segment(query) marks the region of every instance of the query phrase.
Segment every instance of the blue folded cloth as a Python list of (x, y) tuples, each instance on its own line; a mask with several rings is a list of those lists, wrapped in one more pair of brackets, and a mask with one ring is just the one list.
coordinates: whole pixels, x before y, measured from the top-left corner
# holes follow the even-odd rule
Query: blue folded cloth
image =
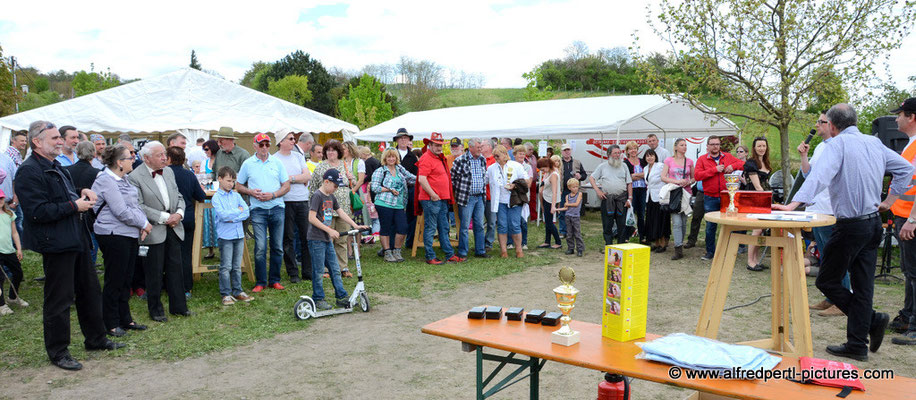
[(649, 342), (637, 343), (643, 350), (637, 357), (697, 370), (731, 370), (739, 367), (746, 370), (753, 369), (772, 369), (781, 361), (780, 357), (773, 356), (761, 349), (744, 345), (727, 344), (711, 339), (683, 333), (674, 333)]

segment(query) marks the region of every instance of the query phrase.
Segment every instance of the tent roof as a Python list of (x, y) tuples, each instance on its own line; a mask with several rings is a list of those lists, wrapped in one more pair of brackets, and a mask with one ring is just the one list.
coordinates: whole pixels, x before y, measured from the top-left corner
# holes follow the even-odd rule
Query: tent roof
[(603, 136), (610, 138), (619, 134), (621, 138), (640, 138), (652, 133), (670, 136), (688, 136), (731, 135), (737, 132), (737, 127), (730, 120), (706, 114), (677, 96), (670, 100), (660, 95), (635, 95), (584, 98), (495, 104), (449, 108), (409, 113), (364, 130), (356, 135), (357, 139), (372, 141), (390, 141), (398, 128), (404, 127), (417, 138), (427, 137), (434, 131), (442, 133), (446, 138), (497, 137), (588, 139)]
[(30, 123), (36, 120), (48, 120), (60, 125), (73, 125), (85, 132), (162, 132), (183, 129), (196, 129), (216, 131), (222, 126), (228, 126), (240, 133), (271, 132), (286, 128), (294, 132), (324, 133), (342, 131), (346, 139), (359, 129), (354, 125), (220, 78), (189, 68), (183, 68), (172, 72), (31, 110), (0, 118), (0, 128), (12, 130), (27, 130)]

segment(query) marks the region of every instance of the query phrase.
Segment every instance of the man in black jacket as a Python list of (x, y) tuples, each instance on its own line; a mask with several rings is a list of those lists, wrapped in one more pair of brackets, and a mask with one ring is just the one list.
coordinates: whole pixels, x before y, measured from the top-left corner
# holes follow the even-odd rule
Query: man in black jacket
[[(91, 188), (100, 170), (95, 168), (91, 163), (95, 156), (95, 145), (91, 142), (86, 141), (78, 143), (74, 150), (77, 156), (77, 162), (69, 166), (64, 167), (70, 175), (75, 188), (77, 192)], [(90, 256), (91, 265), (96, 266), (97, 260), (98, 244), (91, 229), (91, 223), (94, 221), (90, 219), (90, 237), (91, 241)]]
[[(416, 165), (418, 158), (412, 151), (412, 145), (413, 135), (410, 135), (405, 128), (399, 128), (393, 139), (395, 143), (398, 153), (401, 159), (401, 164), (406, 170), (412, 174), (417, 175), (418, 169)], [(412, 247), (415, 231), (417, 218), (414, 209), (415, 185), (411, 183), (408, 187), (408, 194), (406, 208), (408, 227), (408, 233), (406, 237), (405, 244), (408, 248)], [(389, 240), (394, 244), (394, 233)]]
[(63, 369), (78, 370), (83, 366), (71, 357), (68, 348), (70, 340), (70, 307), (75, 301), (80, 327), (85, 338), (84, 344), (87, 350), (113, 350), (125, 346), (107, 339), (101, 311), (101, 292), (97, 276), (89, 261), (89, 228), (82, 215), (95, 204), (96, 196), (90, 189), (82, 189), (78, 195), (69, 175), (54, 158), (61, 153), (63, 141), (56, 127), (48, 121), (37, 121), (30, 124), (27, 138), (34, 154), (22, 163), (16, 175), (17, 192), (24, 215), (23, 246), (42, 255), (45, 276), (43, 314), (44, 340), (47, 353), (53, 364)]

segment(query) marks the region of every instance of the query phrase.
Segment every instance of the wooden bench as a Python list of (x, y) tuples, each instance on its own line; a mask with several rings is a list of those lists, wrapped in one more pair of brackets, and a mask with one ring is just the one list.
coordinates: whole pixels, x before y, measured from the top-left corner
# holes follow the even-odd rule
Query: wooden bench
[[(658, 335), (648, 334), (647, 338), (623, 343), (602, 337), (600, 325), (572, 320), (571, 327), (581, 332), (580, 343), (567, 347), (551, 343), (550, 333), (558, 328), (520, 321), (467, 319), (466, 311), (424, 326), (421, 332), (459, 341), (465, 351), (476, 351), (476, 399), (483, 399), (494, 394), (506, 386), (526, 377), (515, 378), (527, 370), (530, 381), (530, 398), (538, 399), (538, 375), (547, 360), (697, 390), (691, 398), (716, 398), (722, 396), (746, 399), (835, 399), (840, 389), (782, 380), (702, 380), (674, 379), (669, 376), (670, 365), (634, 358), (641, 350), (635, 342), (656, 339)], [(898, 376), (890, 380), (862, 380), (867, 391), (853, 391), (846, 399), (913, 399), (916, 395), (916, 380)], [(507, 363), (519, 366), (487, 391), (487, 386)], [(798, 358), (785, 355), (776, 369), (799, 368)], [(484, 379), (482, 365), (485, 360), (501, 363)], [(507, 357), (482, 352), (485, 347), (511, 352)], [(516, 358), (516, 354), (527, 356), (527, 360)]]

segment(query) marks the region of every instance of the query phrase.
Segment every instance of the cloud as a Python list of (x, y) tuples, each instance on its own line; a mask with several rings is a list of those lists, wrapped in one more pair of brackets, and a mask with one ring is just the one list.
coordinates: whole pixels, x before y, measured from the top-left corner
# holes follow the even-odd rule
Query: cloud
[[(357, 70), (368, 64), (395, 63), (403, 56), (434, 61), (445, 67), (486, 75), (486, 87), (522, 87), (525, 83), (521, 75), (545, 60), (564, 56), (563, 49), (576, 39), (585, 42), (592, 50), (632, 45), (632, 32), (639, 30), (642, 51), (665, 51), (668, 47), (654, 36), (646, 22), (644, 2), (580, 0), (471, 0), (448, 2), (410, 0), (295, 1), (232, 3), (188, 0), (145, 3), (104, 2), (90, 6), (78, 2), (6, 3), (0, 21), (0, 40), (6, 56), (14, 55), (24, 64), (46, 72), (61, 69), (68, 71), (88, 70), (93, 62), (97, 70), (108, 68), (124, 78), (143, 78), (188, 65), (192, 48), (203, 67), (237, 82), (254, 61), (275, 61), (298, 49), (309, 53), (330, 69)], [(915, 59), (896, 52), (894, 58), (906, 63), (911, 71)]]

